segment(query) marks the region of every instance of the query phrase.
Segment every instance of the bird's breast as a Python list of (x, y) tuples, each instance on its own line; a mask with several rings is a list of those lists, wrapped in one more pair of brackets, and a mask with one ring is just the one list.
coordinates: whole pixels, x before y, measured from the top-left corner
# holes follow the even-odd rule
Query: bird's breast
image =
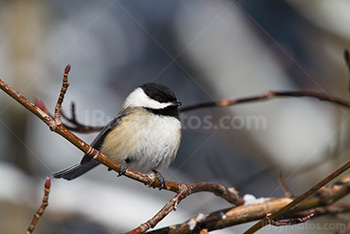
[(162, 167), (166, 167), (174, 160), (181, 138), (181, 123), (176, 117), (162, 116), (150, 113), (142, 108), (139, 108), (128, 115), (107, 135), (102, 145), (101, 150), (102, 153), (118, 163), (120, 163), (124, 160), (128, 160), (128, 167), (134, 170), (146, 173), (152, 170), (156, 170)]

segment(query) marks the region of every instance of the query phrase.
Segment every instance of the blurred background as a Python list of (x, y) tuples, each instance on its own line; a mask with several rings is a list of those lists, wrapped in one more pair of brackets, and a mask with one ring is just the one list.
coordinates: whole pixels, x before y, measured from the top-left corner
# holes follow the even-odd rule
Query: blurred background
[[(102, 1), (0, 0), (0, 78), (33, 102), (36, 97), (44, 102), (52, 113), (61, 85), (64, 68), (69, 63), (72, 67), (69, 77), (70, 86), (63, 105), (65, 113), (69, 115), (71, 102), (76, 103), (76, 116), (81, 123), (96, 126), (103, 126), (118, 112), (126, 96), (137, 86), (152, 81), (170, 86), (184, 106), (227, 98), (234, 98), (261, 95), (270, 90), (279, 91), (309, 90), (348, 99), (349, 74), (343, 60), (343, 50), (350, 47), (350, 2), (345, 0), (283, 0), (149, 1), (106, 0)], [(183, 135), (181, 146), (176, 159), (169, 169), (161, 171), (165, 179), (187, 183), (205, 181), (217, 182), (237, 189), (241, 195), (252, 194), (257, 197), (279, 197), (284, 195), (278, 184), (278, 173), (283, 169), (286, 182), (295, 194), (300, 194), (347, 161), (349, 150), (349, 111), (339, 106), (309, 98), (281, 98), (269, 101), (238, 105), (226, 108), (209, 108), (182, 113)], [(80, 161), (82, 153), (61, 137), (50, 131), (46, 125), (4, 93), (0, 91), (0, 233), (23, 233), (27, 228), (42, 199), (45, 177)], [(105, 167), (101, 166), (71, 182), (53, 179), (48, 207), (34, 233), (120, 233), (133, 229), (153, 216), (174, 194), (170, 192), (147, 188), (141, 184), (107, 171)], [(190, 196), (179, 205), (177, 210), (164, 219), (156, 228), (183, 222), (193, 216), (232, 206), (209, 192)], [(305, 226), (275, 229), (283, 233), (336, 233), (342, 226), (325, 226), (339, 221), (325, 217), (313, 219), (310, 223), (321, 224), (321, 230)], [(214, 233), (241, 233), (254, 223), (227, 228)], [(98, 134), (77, 134), (89, 144)], [(258, 233), (271, 233), (270, 228)]]

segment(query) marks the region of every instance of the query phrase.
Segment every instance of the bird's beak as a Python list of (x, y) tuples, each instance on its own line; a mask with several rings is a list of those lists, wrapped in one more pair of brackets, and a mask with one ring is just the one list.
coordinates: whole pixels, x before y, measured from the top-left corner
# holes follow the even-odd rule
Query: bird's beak
[(181, 106), (183, 104), (181, 102), (177, 100), (178, 101), (174, 102), (174, 106)]

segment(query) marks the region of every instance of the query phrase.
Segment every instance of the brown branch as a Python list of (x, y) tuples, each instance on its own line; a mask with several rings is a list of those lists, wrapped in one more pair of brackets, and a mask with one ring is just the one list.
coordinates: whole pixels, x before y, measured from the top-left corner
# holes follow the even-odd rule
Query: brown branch
[(268, 224), (275, 226), (289, 226), (298, 224), (303, 223), (307, 221), (314, 216), (315, 216), (315, 213), (312, 213), (305, 216), (298, 217), (294, 219), (290, 219), (286, 221), (275, 220), (270, 218), (271, 213), (266, 215), (266, 219), (268, 220)]
[[(199, 109), (213, 107), (225, 107), (244, 103), (260, 101), (268, 100), (273, 98), (282, 97), (310, 97), (318, 99), (321, 101), (325, 101), (337, 104), (338, 105), (349, 108), (350, 106), (350, 102), (346, 100), (337, 97), (331, 96), (324, 92), (323, 93), (308, 91), (270, 91), (265, 94), (257, 96), (242, 98), (223, 99), (218, 101), (202, 103), (189, 106), (181, 108), (179, 112), (184, 112)], [(346, 48), (344, 51), (344, 60), (350, 73), (350, 53)], [(350, 85), (349, 88), (350, 91)]]
[(247, 97), (241, 98), (223, 99), (218, 101), (202, 103), (189, 106), (181, 108), (180, 112), (192, 111), (198, 109), (214, 107), (225, 107), (240, 104), (252, 102), (269, 100), (274, 98), (283, 97), (310, 97), (329, 102), (345, 107), (350, 108), (350, 102), (346, 100), (323, 93), (308, 91), (270, 91), (265, 94), (257, 96)]
[(283, 174), (283, 171), (280, 171), (279, 175), (279, 179), (278, 177), (280, 185), (285, 194), (285, 196), (289, 198), (293, 198), (294, 196), (288, 186), (286, 185)]
[[(60, 113), (62, 118), (68, 122), (68, 124), (62, 123), (64, 127), (70, 131), (82, 133), (89, 133), (96, 132), (102, 130), (103, 127), (97, 126), (98, 127), (92, 126), (90, 126), (82, 124), (77, 120), (75, 110), (75, 104), (73, 101), (71, 104), (71, 116), (73, 117), (69, 117), (64, 113), (65, 112), (61, 109)], [(46, 106), (45, 103), (38, 99), (34, 99), (34, 104), (37, 106), (51, 117), (54, 118), (52, 114), (48, 111)]]
[(60, 125), (61, 123), (61, 115), (62, 103), (67, 90), (69, 85), (68, 78), (68, 74), (71, 68), (70, 64), (65, 67), (65, 69), (63, 77), (61, 90), (55, 107), (54, 119), (57, 125)]
[[(75, 111), (75, 105), (73, 102), (71, 105), (71, 113), (72, 117), (70, 118), (66, 116), (63, 112), (62, 107), (62, 103), (66, 92), (69, 86), (68, 77), (68, 73), (70, 72), (71, 66), (67, 65), (65, 69), (62, 82), (62, 86), (60, 92), (55, 108), (54, 117), (53, 117), (57, 125), (58, 124), (62, 124), (61, 120), (61, 116), (74, 126), (75, 127), (71, 127), (67, 125), (63, 124), (68, 130), (72, 131), (81, 132), (85, 133), (98, 131), (102, 129), (102, 127), (98, 127), (86, 126), (79, 123), (76, 118)], [(52, 116), (47, 109), (45, 104), (39, 100), (35, 98), (35, 104), (43, 111), (50, 116)]]
[(46, 179), (45, 184), (44, 194), (41, 206), (40, 207), (34, 215), (34, 216), (30, 225), (28, 228), (26, 233), (29, 234), (33, 232), (36, 226), (36, 225), (40, 218), (43, 214), (45, 210), (48, 205), (48, 201), (50, 189), (51, 184), (49, 175)]
[(80, 123), (77, 119), (76, 116), (75, 108), (75, 104), (73, 101), (71, 104), (71, 117), (68, 117), (61, 109), (61, 115), (69, 124), (73, 125), (72, 127), (63, 123), (66, 128), (71, 131), (76, 132), (83, 133), (87, 133), (96, 132), (102, 130), (103, 127), (101, 127), (97, 126), (97, 127), (85, 125)]
[[(149, 234), (172, 234), (177, 233), (188, 234), (193, 232), (198, 229), (200, 230), (205, 229), (212, 231), (233, 226), (240, 224), (262, 219), (268, 214), (274, 213), (292, 201), (292, 199), (287, 197), (281, 198), (274, 198), (259, 204), (237, 206), (232, 208), (224, 209), (194, 217), (184, 223), (173, 225), (149, 232)], [(340, 205), (332, 204), (346, 195), (350, 193), (350, 176), (346, 176), (330, 186), (325, 186), (317, 193), (301, 202), (281, 218), (286, 219), (296, 219), (307, 216), (311, 213), (315, 213), (315, 216), (323, 215), (341, 212), (350, 212), (350, 206), (346, 205), (341, 207)]]
[(341, 221), (346, 221), (346, 222), (350, 221), (349, 219), (345, 220), (344, 220), (338, 215), (346, 213), (350, 213), (350, 204), (345, 204), (341, 203), (343, 204), (332, 204), (325, 206), (317, 207), (310, 209), (293, 213), (289, 213), (280, 217), (283, 219), (295, 219), (295, 218), (307, 216), (308, 214), (313, 213), (318, 217), (327, 215), (329, 216), (333, 216)]

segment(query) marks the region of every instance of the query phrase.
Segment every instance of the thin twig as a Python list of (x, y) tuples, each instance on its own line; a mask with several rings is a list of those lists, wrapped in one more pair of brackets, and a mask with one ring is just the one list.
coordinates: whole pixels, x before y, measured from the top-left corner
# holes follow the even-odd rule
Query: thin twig
[[(281, 216), (281, 219), (291, 219), (306, 216), (311, 213), (315, 213), (315, 217), (316, 215), (318, 217), (327, 215), (329, 216), (333, 216), (341, 221), (347, 221), (346, 222), (350, 221), (348, 217), (346, 220), (344, 220), (340, 217), (337, 217), (341, 214), (349, 213), (350, 211), (350, 204), (346, 204), (342, 203), (343, 204), (332, 204), (325, 206), (321, 206), (313, 208), (308, 210), (300, 211), (295, 213), (291, 213), (284, 215)], [(328, 191), (323, 191), (322, 194), (323, 194)], [(309, 199), (308, 199), (304, 201), (309, 201)]]
[(275, 220), (270, 218), (270, 214), (266, 215), (266, 219), (268, 220), (268, 224), (275, 226), (289, 226), (298, 224), (303, 223), (307, 221), (315, 215), (315, 213), (312, 213), (306, 216), (300, 217), (293, 219), (285, 220), (287, 221)]
[[(202, 103), (180, 108), (180, 112), (184, 112), (199, 109), (213, 107), (225, 107), (244, 103), (260, 101), (268, 100), (273, 98), (282, 97), (309, 97), (316, 98), (322, 101), (325, 101), (333, 103), (349, 108), (350, 106), (350, 102), (346, 100), (337, 97), (331, 96), (324, 92), (322, 93), (307, 91), (270, 91), (265, 94), (256, 96), (241, 98), (223, 99), (218, 101)], [(344, 51), (344, 59), (350, 73), (350, 53), (346, 48)], [(349, 90), (350, 92), (350, 85)]]
[(63, 123), (66, 128), (71, 131), (76, 132), (83, 133), (87, 133), (96, 132), (101, 130), (104, 128), (97, 126), (97, 127), (85, 125), (80, 123), (79, 122), (76, 117), (75, 104), (73, 101), (71, 104), (71, 117), (68, 117), (61, 109), (61, 117), (65, 119), (69, 124), (73, 125), (73, 127), (70, 126)]
[[(61, 116), (68, 124), (63, 123), (62, 121), (63, 126), (69, 130), (75, 132), (84, 133), (88, 133), (97, 132), (103, 129), (104, 128), (100, 126), (94, 127), (96, 126), (90, 126), (82, 124), (77, 120), (75, 110), (75, 104), (73, 101), (71, 104), (71, 116), (73, 117), (68, 117), (64, 112), (62, 108), (60, 112)], [(45, 104), (45, 103), (38, 99), (34, 99), (34, 104), (40, 108), (40, 109), (53, 118), (55, 118), (53, 116), (48, 110)]]
[(26, 234), (31, 234), (34, 230), (38, 221), (43, 214), (45, 210), (48, 205), (48, 201), (50, 189), (51, 184), (49, 175), (46, 179), (45, 184), (44, 194), (42, 202), (40, 207), (34, 215), (34, 216), (30, 225), (27, 230)]
[(323, 93), (307, 91), (270, 91), (265, 94), (256, 96), (240, 98), (224, 99), (217, 101), (213, 102), (209, 102), (197, 104), (181, 108), (180, 112), (192, 111), (198, 109), (214, 107), (225, 107), (240, 104), (252, 102), (269, 100), (274, 98), (283, 97), (309, 97), (318, 99), (322, 101), (325, 101), (340, 105), (345, 107), (350, 108), (350, 102), (346, 100)]
[(283, 171), (280, 171), (279, 176), (279, 182), (281, 187), (284, 192), (286, 197), (291, 198), (295, 197), (294, 196), (289, 188), (285, 182), (283, 174)]
[(68, 78), (68, 74), (71, 68), (70, 64), (65, 67), (65, 69), (62, 82), (61, 90), (56, 104), (55, 109), (54, 118), (57, 125), (60, 125), (61, 123), (61, 115), (62, 103), (67, 90), (69, 86)]

